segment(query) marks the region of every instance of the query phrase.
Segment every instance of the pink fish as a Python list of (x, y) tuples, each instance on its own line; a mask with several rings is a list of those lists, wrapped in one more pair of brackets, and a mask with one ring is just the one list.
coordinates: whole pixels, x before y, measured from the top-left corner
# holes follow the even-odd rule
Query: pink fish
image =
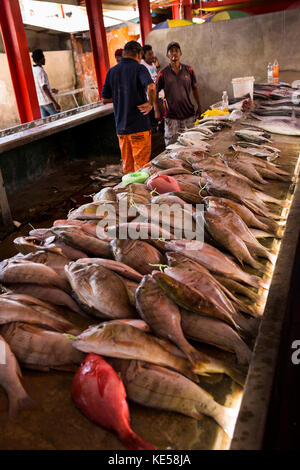
[(71, 393), (74, 401), (78, 407), (90, 420), (107, 429), (115, 431), (118, 435), (121, 441), (128, 450), (155, 450), (155, 447), (143, 440), (132, 431), (129, 422), (129, 411), (126, 399), (126, 392), (123, 383), (118, 375), (110, 365), (101, 357), (95, 354), (88, 354), (76, 373), (72, 383)]

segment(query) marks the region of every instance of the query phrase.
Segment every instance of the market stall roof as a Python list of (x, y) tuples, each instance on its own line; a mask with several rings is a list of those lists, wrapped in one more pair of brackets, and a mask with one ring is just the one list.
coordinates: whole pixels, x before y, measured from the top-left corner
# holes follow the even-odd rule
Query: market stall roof
[[(58, 31), (64, 33), (72, 33), (85, 31), (89, 31), (89, 24), (86, 9), (77, 5), (67, 5), (50, 2), (45, 2), (34, 0), (22, 0), (20, 3), (23, 21), (25, 25), (38, 30), (47, 30)], [(104, 25), (106, 28), (116, 26), (124, 23), (138, 20), (138, 12), (131, 10), (112, 10), (103, 9)]]
[[(104, 9), (117, 10), (130, 10), (134, 7), (135, 8), (137, 8), (137, 0), (107, 0), (102, 3)], [(65, 5), (84, 6), (85, 6), (85, 0), (64, 0), (60, 2), (57, 0), (36, 0), (42, 2), (56, 3), (60, 3)]]

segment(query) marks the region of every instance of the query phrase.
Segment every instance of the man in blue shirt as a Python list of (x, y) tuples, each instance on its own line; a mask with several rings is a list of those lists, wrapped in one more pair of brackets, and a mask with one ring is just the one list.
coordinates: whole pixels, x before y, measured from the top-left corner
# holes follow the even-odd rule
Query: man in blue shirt
[(156, 92), (156, 88), (146, 68), (140, 64), (142, 57), (142, 48), (140, 44), (135, 41), (130, 41), (125, 45), (123, 54), (120, 63), (110, 69), (106, 77), (102, 92), (103, 103), (113, 103), (115, 116), (116, 128), (122, 157), (124, 174), (131, 172), (136, 171), (150, 161), (151, 153), (151, 126), (148, 114), (154, 108), (157, 115), (159, 112), (157, 107)]

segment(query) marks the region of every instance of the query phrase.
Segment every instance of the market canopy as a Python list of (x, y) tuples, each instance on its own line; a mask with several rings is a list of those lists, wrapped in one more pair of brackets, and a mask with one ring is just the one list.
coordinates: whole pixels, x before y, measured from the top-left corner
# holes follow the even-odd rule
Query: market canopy
[(243, 17), (251, 16), (250, 14), (243, 11), (237, 10), (229, 10), (231, 11), (225, 10), (227, 11), (221, 11), (209, 17), (206, 21), (207, 22), (214, 22), (226, 20), (235, 19)]
[(193, 22), (188, 20), (166, 20), (166, 21), (159, 23), (153, 28), (153, 30), (158, 29), (170, 28), (175, 27), (191, 25), (193, 24)]

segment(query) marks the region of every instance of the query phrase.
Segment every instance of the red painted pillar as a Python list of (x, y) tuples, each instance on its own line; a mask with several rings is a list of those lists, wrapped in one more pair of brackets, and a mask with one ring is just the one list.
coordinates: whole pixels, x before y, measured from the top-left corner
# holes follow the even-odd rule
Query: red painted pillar
[(177, 0), (172, 2), (172, 18), (175, 20), (180, 20), (180, 9), (179, 0)]
[(146, 37), (148, 34), (152, 29), (152, 19), (150, 7), (150, 1), (148, 0), (138, 0), (138, 4), (140, 21), (141, 38), (142, 44), (143, 46), (145, 43)]
[(8, 62), (21, 123), (29, 122), (41, 117), (34, 80), (25, 31), (19, 4), (18, 0), (0, 0), (0, 25)]
[(108, 69), (110, 68), (106, 34), (104, 25), (102, 5), (101, 0), (85, 0), (90, 30), (90, 36), (93, 53), (95, 67), (96, 73), (99, 97), (101, 99), (102, 90)]
[(190, 0), (183, 0), (184, 15), (184, 19), (191, 21), (192, 21), (192, 1)]

